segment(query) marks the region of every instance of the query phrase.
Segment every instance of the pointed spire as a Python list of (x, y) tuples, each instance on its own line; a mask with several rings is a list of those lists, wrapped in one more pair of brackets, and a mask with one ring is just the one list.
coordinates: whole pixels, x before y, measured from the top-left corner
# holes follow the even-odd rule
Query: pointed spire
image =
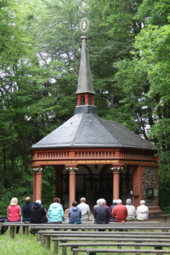
[(85, 36), (83, 36), (81, 37), (82, 41), (82, 46), (81, 57), (80, 68), (79, 73), (78, 86), (76, 93), (77, 94), (87, 93), (91, 94), (95, 94), (95, 92), (93, 86), (91, 74), (90, 65), (88, 57), (87, 46), (87, 37)]

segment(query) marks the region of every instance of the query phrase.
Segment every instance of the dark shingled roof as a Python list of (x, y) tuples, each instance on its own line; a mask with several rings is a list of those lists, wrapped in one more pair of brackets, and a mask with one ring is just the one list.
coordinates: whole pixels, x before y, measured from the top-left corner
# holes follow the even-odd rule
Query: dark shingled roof
[(149, 142), (147, 140), (143, 139), (138, 135), (119, 124), (114, 121), (107, 121), (102, 119), (95, 114), (89, 113), (90, 114), (84, 113), (76, 114), (66, 122), (49, 134), (34, 145), (33, 144), (32, 149), (37, 148), (65, 148), (69, 147), (86, 148), (97, 148), (101, 147), (108, 148), (108, 147), (115, 148), (126, 148), (147, 149), (151, 150), (154, 146)]

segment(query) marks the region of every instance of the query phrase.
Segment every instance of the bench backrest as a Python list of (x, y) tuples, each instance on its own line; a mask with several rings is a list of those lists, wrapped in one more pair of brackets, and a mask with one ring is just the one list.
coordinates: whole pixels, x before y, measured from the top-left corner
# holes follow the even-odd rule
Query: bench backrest
[[(141, 249), (143, 250), (137, 249), (121, 249), (121, 253), (133, 253), (131, 254), (138, 253), (144, 253), (142, 254), (153, 253), (158, 255), (165, 254), (169, 254), (170, 252), (170, 250), (160, 250), (154, 249), (156, 250), (147, 249), (149, 250), (145, 249)], [(118, 249), (84, 249), (74, 248), (73, 251), (82, 252), (86, 252), (87, 255), (91, 253), (118, 253)], [(119, 252), (120, 254), (120, 249)]]
[[(96, 242), (100, 241), (101, 242), (105, 242), (105, 243), (110, 241), (114, 242), (112, 241), (120, 241), (120, 239), (121, 238), (107, 238), (107, 240), (104, 238), (91, 238), (93, 237), (89, 238), (60, 238), (52, 237), (52, 241), (68, 242), (73, 241), (91, 241)], [(169, 243), (170, 241), (169, 239), (152, 239), (152, 243), (158, 242), (158, 241), (160, 242)], [(138, 242), (140, 241), (139, 239), (125, 238), (122, 240), (121, 241), (124, 242), (129, 241), (134, 242)], [(147, 239), (142, 239), (141, 241), (144, 242), (150, 242), (150, 240), (146, 238)]]

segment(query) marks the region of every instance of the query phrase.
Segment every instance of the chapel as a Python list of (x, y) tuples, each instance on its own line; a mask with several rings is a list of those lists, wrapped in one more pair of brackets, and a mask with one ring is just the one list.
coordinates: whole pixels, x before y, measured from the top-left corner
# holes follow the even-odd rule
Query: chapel
[(87, 37), (82, 35), (82, 49), (77, 91), (78, 102), (74, 114), (71, 118), (35, 144), (31, 148), (32, 159), (31, 162), (31, 167), (33, 171), (33, 202), (37, 199), (41, 199), (43, 171), (46, 166), (55, 166), (55, 195), (61, 199), (64, 209), (71, 207), (74, 200), (79, 201), (81, 197), (85, 197), (88, 204), (92, 207), (96, 204), (96, 200), (100, 198), (105, 198), (109, 207), (112, 203), (112, 200), (120, 198), (125, 205), (127, 198), (131, 198), (133, 205), (137, 207), (142, 199), (146, 200), (146, 205), (149, 206), (150, 216), (156, 217), (161, 211), (158, 202), (158, 157), (155, 156), (156, 152), (153, 144), (116, 122), (104, 120), (98, 116), (94, 98), (95, 92), (93, 86), (87, 48)]

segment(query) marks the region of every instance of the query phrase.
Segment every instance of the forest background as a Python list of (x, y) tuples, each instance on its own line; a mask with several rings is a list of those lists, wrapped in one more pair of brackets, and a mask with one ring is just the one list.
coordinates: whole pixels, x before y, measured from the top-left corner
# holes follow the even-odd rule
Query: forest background
[[(0, 214), (6, 214), (6, 209), (12, 197), (18, 197), (21, 205), (25, 196), (32, 194), (32, 173), (29, 167), (31, 157), (29, 149), (34, 144), (71, 117), (74, 113), (74, 109), (77, 102), (76, 90), (79, 70), (81, 47), (81, 39), (82, 33), (79, 28), (80, 21), (84, 16), (90, 20), (90, 27), (87, 33), (88, 39), (88, 48), (94, 88), (96, 92), (95, 101), (99, 116), (104, 119), (116, 121), (155, 144), (159, 149), (159, 203), (163, 211), (170, 211), (170, 81), (170, 0), (46, 0), (0, 0), (0, 196)], [(54, 170), (49, 166), (43, 175), (43, 205), (48, 207), (54, 196)]]

